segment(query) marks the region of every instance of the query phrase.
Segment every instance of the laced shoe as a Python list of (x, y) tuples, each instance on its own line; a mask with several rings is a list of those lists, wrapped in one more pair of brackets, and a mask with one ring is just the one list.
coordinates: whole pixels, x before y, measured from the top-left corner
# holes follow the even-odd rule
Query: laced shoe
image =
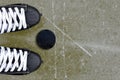
[(0, 46), (0, 73), (2, 74), (17, 75), (21, 75), (28, 74), (36, 70), (37, 69), (38, 69), (42, 62), (41, 57), (37, 54), (31, 51), (24, 49), (16, 48), (12, 48)]
[(37, 9), (33, 7), (26, 4), (10, 4), (12, 5), (1, 6), (0, 9), (0, 34), (11, 32), (13, 32), (27, 29), (33, 26), (34, 25), (35, 25), (39, 22), (42, 15), (43, 14), (39, 13)]

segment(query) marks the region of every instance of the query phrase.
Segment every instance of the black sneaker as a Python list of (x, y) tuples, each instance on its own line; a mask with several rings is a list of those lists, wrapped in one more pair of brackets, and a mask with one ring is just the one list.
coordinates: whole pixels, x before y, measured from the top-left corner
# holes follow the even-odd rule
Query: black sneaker
[(34, 71), (39, 68), (40, 64), (41, 66), (42, 61), (39, 55), (31, 51), (23, 49), (15, 48), (2, 47), (1, 45), (0, 50), (0, 73), (2, 74), (17, 75), (21, 75), (28, 74)]
[(30, 28), (31, 27), (39, 22), (42, 15), (43, 14), (39, 13), (37, 9), (33, 7), (26, 4), (10, 4), (12, 5), (1, 6), (0, 9), (0, 34), (5, 33), (11, 32), (18, 31)]

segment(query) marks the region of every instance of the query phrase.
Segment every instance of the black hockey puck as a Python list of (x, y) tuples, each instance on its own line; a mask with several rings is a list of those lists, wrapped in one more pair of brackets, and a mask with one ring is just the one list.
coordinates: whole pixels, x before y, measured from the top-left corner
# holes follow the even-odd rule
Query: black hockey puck
[(56, 38), (53, 32), (49, 30), (43, 30), (39, 32), (36, 38), (36, 41), (39, 47), (43, 49), (48, 49), (52, 48), (55, 44), (56, 40)]

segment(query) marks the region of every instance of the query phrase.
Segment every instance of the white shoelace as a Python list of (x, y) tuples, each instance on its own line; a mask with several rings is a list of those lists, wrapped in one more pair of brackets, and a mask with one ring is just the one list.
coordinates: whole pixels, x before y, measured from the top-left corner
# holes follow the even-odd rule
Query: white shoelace
[(27, 60), (28, 52), (26, 51), (19, 50), (13, 49), (13, 50), (12, 52), (10, 48), (6, 48), (5, 50), (5, 47), (1, 47), (0, 52), (0, 72), (8, 72), (8, 71), (12, 72), (16, 70), (17, 68), (17, 71), (26, 71), (27, 69)]
[(11, 8), (5, 9), (7, 8), (2, 7), (0, 10), (0, 34), (7, 32), (15, 31), (16, 29), (21, 30), (23, 27), (23, 29), (27, 28), (27, 25), (25, 16), (25, 12), (24, 8), (17, 9), (19, 8), (15, 7), (14, 10)]

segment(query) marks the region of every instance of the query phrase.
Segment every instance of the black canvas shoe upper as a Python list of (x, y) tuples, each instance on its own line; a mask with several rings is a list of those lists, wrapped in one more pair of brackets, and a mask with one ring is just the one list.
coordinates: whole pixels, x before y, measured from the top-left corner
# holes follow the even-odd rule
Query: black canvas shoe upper
[(39, 55), (31, 51), (23, 49), (16, 48), (0, 47), (0, 73), (3, 74), (15, 75), (19, 75), (28, 74), (34, 71), (39, 68), (40, 64), (41, 66), (42, 61)]
[(33, 7), (26, 4), (14, 4), (10, 5), (2, 6), (0, 8), (0, 34), (5, 33), (11, 32), (18, 31), (30, 28), (31, 27), (39, 22), (42, 15), (43, 14), (39, 13), (37, 9)]

